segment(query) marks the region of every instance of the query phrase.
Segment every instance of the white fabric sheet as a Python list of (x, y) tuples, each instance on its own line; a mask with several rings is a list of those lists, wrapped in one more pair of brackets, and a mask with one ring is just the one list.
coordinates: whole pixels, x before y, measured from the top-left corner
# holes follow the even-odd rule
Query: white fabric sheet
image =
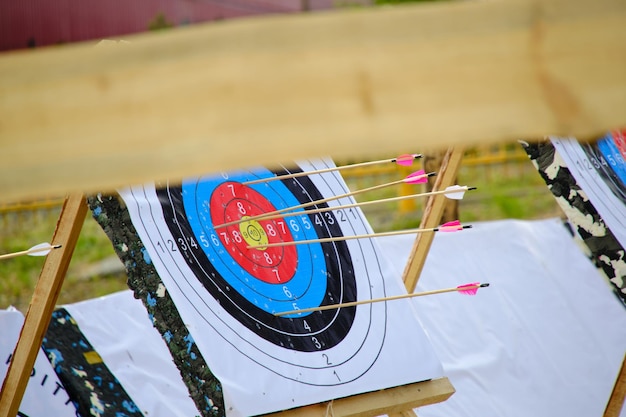
[[(626, 312), (593, 265), (582, 253), (559, 219), (540, 221), (502, 221), (476, 224), (473, 229), (453, 234), (437, 234), (418, 285), (418, 291), (455, 286), (468, 282), (490, 282), (492, 287), (481, 289), (474, 298), (453, 293), (413, 299), (414, 304), (449, 377), (457, 392), (446, 402), (418, 409), (419, 417), (508, 417), (599, 416), (603, 414), (626, 349)], [(413, 242), (411, 237), (393, 237), (380, 242), (385, 251), (396, 259), (396, 265), (404, 265)]]
[(148, 314), (140, 300), (134, 299), (131, 291), (125, 291), (104, 297), (64, 306), (77, 323), (80, 329), (130, 396), (140, 410), (149, 417), (195, 416), (200, 414), (196, 408), (163, 340), (150, 321)]
[[(72, 417), (76, 415), (76, 409), (70, 400), (46, 356), (40, 348), (25, 393), (19, 408), (18, 416), (39, 417)], [(8, 371), (11, 356), (17, 343), (24, 320), (23, 314), (12, 308), (5, 310), (0, 310), (0, 388)]]

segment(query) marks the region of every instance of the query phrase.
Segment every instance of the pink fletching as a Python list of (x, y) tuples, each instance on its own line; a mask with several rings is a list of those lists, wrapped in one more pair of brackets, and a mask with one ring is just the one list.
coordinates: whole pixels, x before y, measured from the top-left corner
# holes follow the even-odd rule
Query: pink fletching
[[(457, 287), (459, 290), (458, 292), (462, 294), (469, 295), (474, 295), (477, 293), (479, 284), (478, 282), (474, 283), (473, 283), (461, 285)], [(475, 287), (469, 289), (463, 290), (463, 288), (467, 288), (465, 287)]]
[(404, 154), (402, 155), (401, 155), (396, 158), (396, 162), (398, 165), (405, 166), (411, 166), (416, 156), (415, 154)]
[(404, 180), (405, 183), (414, 184), (426, 183), (428, 180), (428, 176), (426, 175), (424, 170), (419, 170), (408, 175)]
[(452, 232), (460, 230), (464, 229), (463, 228), (459, 220), (455, 220), (455, 221), (448, 222), (443, 224), (444, 225), (439, 226), (438, 230), (442, 232)]

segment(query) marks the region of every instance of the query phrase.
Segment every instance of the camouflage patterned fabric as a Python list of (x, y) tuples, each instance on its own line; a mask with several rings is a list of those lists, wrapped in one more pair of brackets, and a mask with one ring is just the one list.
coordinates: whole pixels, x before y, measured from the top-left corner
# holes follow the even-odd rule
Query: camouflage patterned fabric
[(626, 307), (626, 262), (625, 251), (613, 234), (606, 225), (596, 209), (579, 186), (566, 165), (558, 156), (550, 140), (534, 143), (522, 142), (522, 145), (550, 190), (589, 250), (591, 259), (610, 283), (616, 295)]
[(141, 299), (147, 310), (152, 323), (162, 336), (170, 351), (174, 362), (178, 368), (193, 401), (203, 417), (225, 416), (222, 388), (220, 383), (210, 370), (183, 322), (154, 267), (145, 253), (145, 249), (133, 226), (128, 212), (118, 197), (98, 195), (87, 198), (94, 218), (100, 225), (111, 241), (116, 252), (125, 266), (128, 277), (128, 284), (137, 299)]

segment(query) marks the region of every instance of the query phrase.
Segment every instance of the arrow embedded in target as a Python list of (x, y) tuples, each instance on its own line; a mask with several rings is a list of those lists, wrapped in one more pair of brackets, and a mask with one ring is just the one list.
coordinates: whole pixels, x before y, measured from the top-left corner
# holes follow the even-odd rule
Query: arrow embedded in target
[(440, 226), (432, 228), (419, 228), (395, 231), (367, 234), (347, 236), (341, 236), (326, 238), (281, 242), (271, 243), (259, 245), (250, 245), (246, 247), (249, 249), (258, 249), (265, 250), (266, 248), (298, 245), (316, 243), (323, 243), (348, 240), (380, 237), (422, 233), (431, 232), (454, 232), (471, 228), (471, 225), (462, 225), (458, 220), (445, 223)]
[(298, 205), (289, 207), (274, 211), (229, 222), (214, 226), (215, 229), (227, 227), (241, 223), (245, 221), (261, 220), (274, 215), (308, 207), (347, 197), (396, 185), (403, 183), (416, 184), (426, 183), (429, 178), (437, 174), (434, 172), (426, 173), (423, 169), (410, 174), (406, 177), (402, 179), (358, 190), (343, 194), (321, 199)]
[(310, 171), (294, 173), (282, 175), (278, 175), (274, 177), (264, 178), (241, 183), (244, 185), (248, 185), (292, 178), (316, 174), (320, 174), (330, 172), (354, 168), (386, 163), (395, 163), (401, 166), (411, 166), (415, 159), (421, 158), (423, 154), (404, 154), (395, 158), (373, 161), (359, 163), (328, 168)]
[(328, 305), (293, 310), (276, 313), (273, 314), (278, 317), (288, 315), (305, 313), (342, 308), (385, 301), (389, 301), (437, 294), (451, 292), (457, 292), (461, 294), (472, 296), (476, 294), (479, 288), (484, 288), (489, 286), (489, 283), (480, 283), (476, 282), (462, 285), (456, 287), (420, 292), (373, 299)]
[(443, 195), (447, 198), (451, 199), (460, 200), (463, 198), (466, 191), (475, 190), (476, 187), (453, 185), (443, 190), (408, 195), (370, 201), (360, 202), (338, 206), (306, 210), (306, 212), (295, 212), (281, 213), (269, 216), (262, 215), (264, 217), (260, 220), (271, 220), (273, 219), (320, 213), (336, 210), (347, 209), (385, 203), (395, 202), (409, 199), (439, 195)]
[(24, 255), (33, 256), (44, 256), (48, 254), (51, 250), (60, 248), (63, 245), (52, 245), (46, 242), (36, 245), (32, 247), (27, 250), (11, 253), (0, 255), (0, 259), (7, 259), (16, 257)]

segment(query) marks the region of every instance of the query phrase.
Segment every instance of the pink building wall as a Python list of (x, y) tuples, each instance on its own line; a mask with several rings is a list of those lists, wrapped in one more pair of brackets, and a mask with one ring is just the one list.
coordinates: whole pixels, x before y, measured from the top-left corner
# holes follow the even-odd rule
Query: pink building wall
[(44, 46), (72, 42), (92, 40), (147, 31), (150, 25), (159, 15), (163, 15), (167, 22), (176, 26), (253, 15), (301, 12), (305, 7), (311, 10), (327, 9), (333, 7), (333, 0), (0, 0), (0, 51)]

